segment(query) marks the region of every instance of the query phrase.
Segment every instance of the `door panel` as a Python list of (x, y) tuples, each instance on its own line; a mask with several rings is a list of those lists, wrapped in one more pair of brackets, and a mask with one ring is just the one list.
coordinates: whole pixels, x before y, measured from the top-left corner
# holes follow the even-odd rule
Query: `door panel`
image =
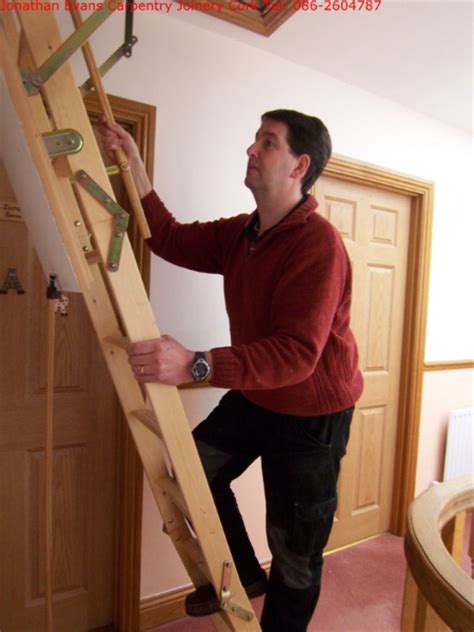
[[(53, 555), (54, 625), (58, 632), (81, 632), (110, 623), (114, 617), (114, 585), (115, 557), (117, 408), (115, 393), (81, 295), (69, 294), (68, 317), (56, 316), (54, 395), (53, 516)], [(25, 294), (18, 294), (12, 289), (0, 297), (0, 511), (0, 629), (4, 632), (38, 632), (45, 629), (45, 469), (47, 304), (46, 293), (47, 280), (32, 247), (20, 210), (11, 198), (0, 206), (0, 277), (4, 276), (9, 267), (15, 267)], [(5, 172), (0, 168), (0, 193), (9, 192)]]
[(336, 548), (373, 535), (388, 530), (390, 521), (398, 411), (398, 400), (400, 377), (411, 201), (410, 197), (330, 177), (324, 176), (318, 180), (315, 191), (319, 204), (318, 211), (336, 226), (343, 238), (352, 264), (353, 283), (352, 327), (358, 343), (361, 369), (364, 375), (365, 387), (354, 414), (348, 452), (342, 463), (339, 485), (339, 504), (328, 548)]

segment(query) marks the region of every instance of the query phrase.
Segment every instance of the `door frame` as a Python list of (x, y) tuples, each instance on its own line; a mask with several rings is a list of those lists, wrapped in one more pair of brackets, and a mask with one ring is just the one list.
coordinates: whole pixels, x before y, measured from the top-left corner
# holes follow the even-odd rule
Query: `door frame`
[[(116, 420), (118, 441), (116, 531), (115, 613), (114, 627), (122, 632), (135, 632), (139, 630), (140, 604), (141, 544), (143, 477), (143, 467), (117, 397), (117, 416)], [(111, 95), (107, 95), (109, 100), (116, 122), (125, 127), (134, 138), (142, 155), (149, 178), (153, 182), (156, 113), (155, 106)], [(150, 270), (150, 250), (145, 246), (132, 211), (127, 232), (146, 288), (149, 294)], [(92, 91), (84, 100), (91, 122), (96, 124), (103, 113), (95, 95)], [(126, 210), (130, 211), (131, 207), (127, 205)]]
[(343, 180), (409, 196), (411, 200), (407, 271), (402, 348), (407, 351), (402, 354), (400, 378), (399, 401), (393, 493), (390, 526), (390, 532), (403, 537), (405, 532), (409, 506), (414, 498), (415, 491), (424, 364), (430, 264), (434, 187), (432, 182), (337, 155), (332, 157), (324, 171), (324, 175)]

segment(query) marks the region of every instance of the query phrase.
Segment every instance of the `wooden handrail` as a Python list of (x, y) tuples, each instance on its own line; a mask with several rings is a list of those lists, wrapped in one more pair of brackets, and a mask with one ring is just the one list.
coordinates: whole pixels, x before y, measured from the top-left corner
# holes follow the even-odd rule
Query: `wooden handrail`
[(471, 632), (474, 628), (474, 582), (453, 559), (442, 540), (441, 533), (444, 526), (459, 513), (474, 508), (474, 482), (472, 476), (468, 476), (434, 486), (414, 500), (409, 511), (407, 532), (405, 538), (405, 552), (410, 571), (422, 595), (443, 621), (454, 631)]

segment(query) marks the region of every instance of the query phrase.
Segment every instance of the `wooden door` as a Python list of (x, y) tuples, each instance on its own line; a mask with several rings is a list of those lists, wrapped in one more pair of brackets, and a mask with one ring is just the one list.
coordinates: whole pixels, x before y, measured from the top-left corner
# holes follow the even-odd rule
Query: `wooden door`
[(335, 225), (343, 237), (352, 264), (353, 280), (352, 326), (359, 346), (360, 364), (365, 379), (365, 388), (354, 415), (348, 452), (342, 463), (339, 485), (339, 504), (328, 549), (336, 548), (388, 530), (390, 523), (394, 477), (403, 329), (411, 201), (410, 197), (331, 177), (323, 176), (317, 183), (315, 194), (320, 205), (318, 211)]
[[(115, 520), (117, 403), (114, 390), (81, 295), (69, 294), (68, 317), (56, 316), (54, 399), (53, 571), (55, 631), (80, 632), (111, 623), (114, 618), (114, 581), (116, 537)], [(47, 321), (46, 278), (30, 242), (27, 229), (2, 169), (0, 173), (0, 277), (5, 277), (8, 268), (14, 267), (24, 292), (20, 295), (13, 289), (0, 296), (0, 479), (0, 629), (4, 632), (38, 632), (45, 629), (45, 410)]]

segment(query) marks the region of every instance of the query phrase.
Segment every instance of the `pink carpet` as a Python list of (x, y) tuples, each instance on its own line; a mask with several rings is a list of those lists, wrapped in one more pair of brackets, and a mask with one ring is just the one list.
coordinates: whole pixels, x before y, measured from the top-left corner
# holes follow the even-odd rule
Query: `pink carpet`
[[(318, 606), (307, 632), (399, 632), (406, 564), (403, 551), (403, 539), (389, 534), (385, 534), (347, 549), (325, 556), (322, 590)], [(215, 632), (211, 620), (187, 618), (152, 629), (148, 632)], [(251, 602), (258, 617), (262, 611), (263, 596)]]

